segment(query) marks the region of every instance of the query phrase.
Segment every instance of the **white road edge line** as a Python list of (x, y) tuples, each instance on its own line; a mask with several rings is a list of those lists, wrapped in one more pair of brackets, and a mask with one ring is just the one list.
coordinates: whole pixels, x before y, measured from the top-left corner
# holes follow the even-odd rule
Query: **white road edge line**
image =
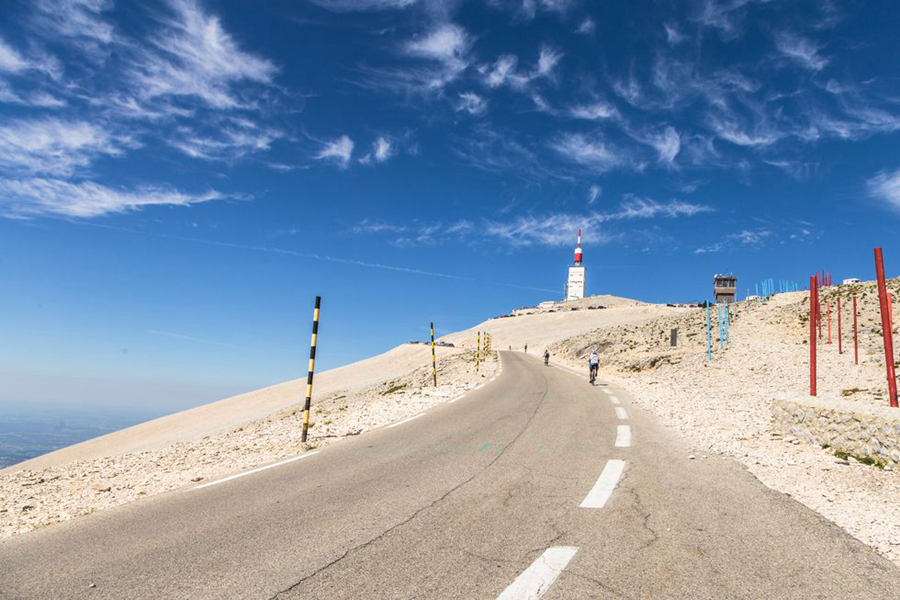
[(611, 392), (607, 392), (611, 400), (618, 402), (619, 399), (618, 398), (615, 394)]
[(625, 461), (616, 459), (611, 459), (607, 463), (597, 481), (580, 505), (583, 508), (601, 508), (605, 505), (615, 488), (625, 468)]
[(420, 417), (424, 415), (424, 412), (391, 424), (385, 427), (388, 428), (392, 428), (403, 424)]
[(619, 401), (618, 397), (612, 396), (610, 398), (611, 403), (615, 405), (619, 405), (620, 403), (620, 399)]
[(621, 420), (623, 420), (628, 419), (628, 415), (626, 411), (623, 407), (619, 406), (616, 406), (615, 409), (617, 417)]
[(543, 596), (578, 551), (578, 547), (561, 546), (559, 547), (550, 547), (523, 572), (498, 596), (497, 600), (536, 600)]
[(448, 403), (453, 403), (461, 399), (466, 395), (464, 394), (462, 394), (448, 401)]
[(627, 425), (618, 425), (617, 428), (617, 434), (615, 443), (615, 447), (630, 447), (632, 434), (631, 426)]
[(192, 488), (192, 490), (197, 490), (219, 484), (239, 478), (286, 464), (312, 456), (320, 452), (316, 450), (275, 463), (230, 476), (225, 478), (204, 484)]

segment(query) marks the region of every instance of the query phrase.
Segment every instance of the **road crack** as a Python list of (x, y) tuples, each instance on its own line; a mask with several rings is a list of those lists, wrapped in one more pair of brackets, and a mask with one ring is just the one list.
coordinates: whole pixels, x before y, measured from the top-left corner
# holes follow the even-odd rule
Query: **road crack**
[[(541, 398), (521, 429), (499, 454), (492, 459), (481, 469), (452, 488), (435, 500), (413, 512), (409, 517), (395, 524), (369, 540), (346, 550), (343, 554), (273, 595), (269, 600), (277, 600), (282, 596), (290, 593), (306, 582), (341, 562), (350, 556), (376, 543), (397, 529), (411, 522), (425, 512), (433, 508), (441, 503), (454, 493), (470, 483), (489, 469), (515, 445), (521, 437), (529, 428), (533, 420), (545, 402), (549, 389), (549, 384), (543, 375), (544, 389), (541, 393)], [(563, 534), (560, 534), (553, 539), (557, 539)]]

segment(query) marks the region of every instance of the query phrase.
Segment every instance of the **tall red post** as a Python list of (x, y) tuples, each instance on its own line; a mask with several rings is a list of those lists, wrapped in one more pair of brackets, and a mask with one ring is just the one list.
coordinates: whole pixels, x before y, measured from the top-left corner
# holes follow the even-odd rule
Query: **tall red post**
[(888, 304), (888, 320), (889, 330), (893, 336), (893, 319), (892, 298), (892, 294), (888, 292), (887, 294)]
[(828, 339), (827, 343), (830, 344), (832, 343), (831, 330), (831, 316), (830, 301), (827, 305), (827, 321)]
[(887, 294), (885, 279), (882, 248), (878, 247), (874, 251), (878, 284), (884, 349), (889, 392), (890, 407), (898, 407), (895, 372), (893, 353), (893, 336), (890, 323), (889, 306), (889, 300)]
[(810, 396), (816, 396), (816, 308), (818, 304), (817, 297), (818, 290), (817, 283), (817, 278), (815, 275), (810, 277), (810, 314), (809, 318), (810, 326)]
[(838, 342), (839, 354), (842, 354), (842, 339), (841, 316), (841, 300), (839, 295), (837, 301), (837, 332)]
[[(818, 325), (818, 336), (821, 341), (822, 338), (822, 329), (821, 310), (819, 294), (820, 288), (817, 282), (816, 293), (816, 318)], [(818, 282), (818, 275), (817, 280)]]
[(858, 338), (857, 315), (857, 298), (855, 294), (853, 297), (853, 312), (854, 334), (854, 361), (858, 366)]

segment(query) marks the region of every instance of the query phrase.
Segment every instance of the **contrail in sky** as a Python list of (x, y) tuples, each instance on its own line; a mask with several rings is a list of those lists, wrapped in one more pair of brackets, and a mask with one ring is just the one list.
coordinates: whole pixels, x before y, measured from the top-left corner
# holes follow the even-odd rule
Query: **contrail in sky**
[(543, 288), (495, 281), (487, 281), (465, 276), (424, 270), (420, 269), (379, 263), (374, 263), (314, 253), (310, 253), (275, 247), (222, 241), (163, 233), (152, 232), (101, 224), (69, 221), (73, 223), (117, 231), (142, 235), (203, 244), (228, 248), (271, 253), (300, 258), (362, 267), (418, 275), (435, 277), (525, 290), (558, 293), (560, 291)]

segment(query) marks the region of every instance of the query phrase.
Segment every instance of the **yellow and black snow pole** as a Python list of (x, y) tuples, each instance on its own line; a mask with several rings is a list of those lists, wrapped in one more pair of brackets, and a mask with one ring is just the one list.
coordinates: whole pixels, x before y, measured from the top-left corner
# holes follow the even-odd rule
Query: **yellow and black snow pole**
[(480, 371), (481, 347), (481, 333), (479, 330), (477, 333), (477, 338), (476, 361), (476, 372)]
[(434, 325), (432, 321), (431, 326), (431, 352), (432, 356), (433, 378), (433, 382), (435, 387), (437, 386), (436, 373), (436, 358), (435, 353), (434, 330)]
[(317, 341), (317, 333), (319, 320), (321, 297), (316, 295), (311, 340), (311, 346), (308, 373), (307, 389), (304, 410), (301, 442), (306, 443), (308, 434), (309, 420), (313, 382), (315, 360)]

